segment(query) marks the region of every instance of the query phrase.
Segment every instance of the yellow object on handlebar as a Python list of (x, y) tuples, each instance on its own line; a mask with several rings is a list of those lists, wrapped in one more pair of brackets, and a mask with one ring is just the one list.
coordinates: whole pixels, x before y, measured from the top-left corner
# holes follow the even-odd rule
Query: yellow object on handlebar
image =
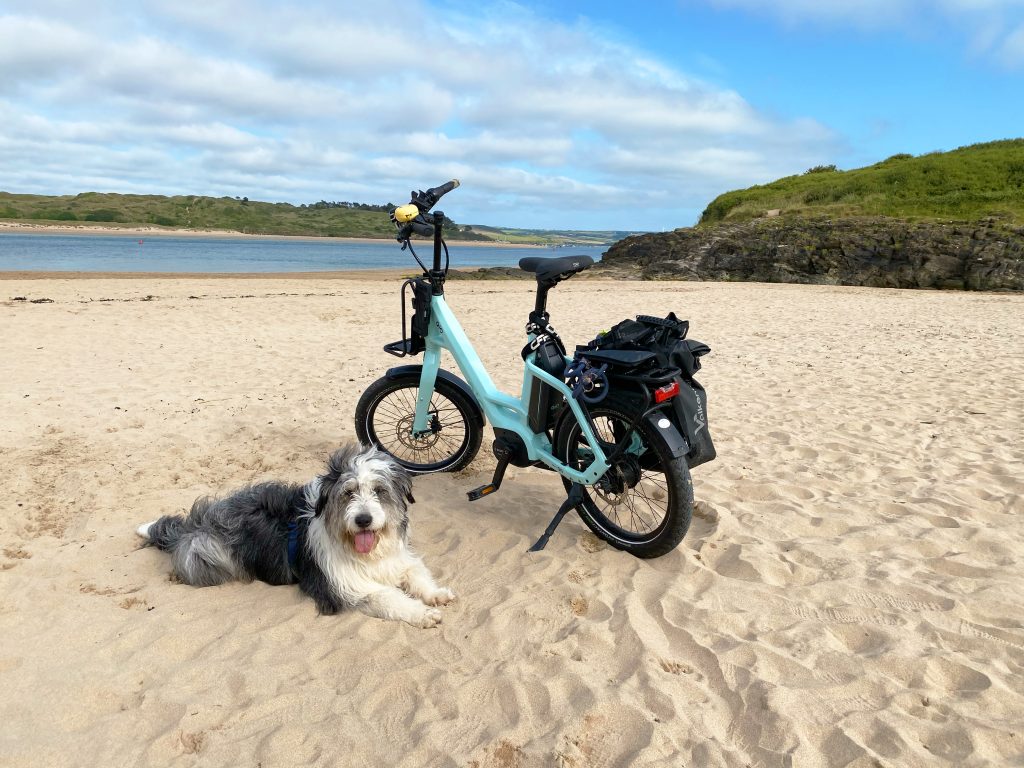
[(396, 208), (394, 212), (394, 218), (401, 223), (407, 223), (417, 217), (420, 212), (418, 207), (413, 204), (408, 204)]

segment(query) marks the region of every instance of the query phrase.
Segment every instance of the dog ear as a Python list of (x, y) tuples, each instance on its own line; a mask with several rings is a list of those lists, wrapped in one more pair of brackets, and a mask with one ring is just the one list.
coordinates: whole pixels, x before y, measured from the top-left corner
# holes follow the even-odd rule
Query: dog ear
[(334, 483), (325, 481), (321, 483), (314, 511), (314, 517), (319, 517), (323, 512), (329, 501), (331, 489), (334, 487)]

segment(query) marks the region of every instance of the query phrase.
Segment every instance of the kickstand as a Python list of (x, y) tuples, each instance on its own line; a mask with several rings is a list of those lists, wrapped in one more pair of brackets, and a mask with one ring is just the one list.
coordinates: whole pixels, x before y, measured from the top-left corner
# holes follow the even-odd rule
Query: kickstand
[(545, 531), (537, 541), (528, 551), (531, 552), (537, 552), (543, 550), (554, 532), (567, 512), (581, 504), (584, 500), (582, 486), (574, 482), (569, 491), (566, 499), (560, 507)]

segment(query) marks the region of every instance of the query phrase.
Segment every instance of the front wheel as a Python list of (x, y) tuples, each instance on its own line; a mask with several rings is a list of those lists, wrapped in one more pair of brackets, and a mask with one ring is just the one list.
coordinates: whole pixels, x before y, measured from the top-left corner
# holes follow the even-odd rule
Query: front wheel
[[(684, 537), (691, 522), (693, 502), (693, 486), (685, 457), (674, 457), (666, 443), (646, 420), (642, 420), (633, 433), (629, 447), (599, 481), (584, 488), (584, 501), (576, 508), (585, 524), (599, 537), (613, 546), (641, 558), (657, 557), (672, 551)], [(609, 455), (618, 441), (622, 439), (636, 412), (629, 404), (608, 397), (602, 404), (590, 407), (597, 439), (605, 454)], [(555, 441), (558, 458), (575, 469), (584, 469), (592, 461), (593, 451), (571, 411), (559, 426)], [(567, 491), (571, 483), (563, 477)]]
[(382, 378), (370, 385), (360, 398), (356, 408), (355, 423), (357, 436), (361, 442), (378, 445), (411, 473), (417, 474), (459, 470), (470, 464), (481, 446), (482, 428), (477, 420), (476, 407), (458, 387), (443, 378), (437, 378), (428, 411), (428, 430), (422, 435), (413, 435), (413, 423), (421, 376), (418, 371), (393, 378)]

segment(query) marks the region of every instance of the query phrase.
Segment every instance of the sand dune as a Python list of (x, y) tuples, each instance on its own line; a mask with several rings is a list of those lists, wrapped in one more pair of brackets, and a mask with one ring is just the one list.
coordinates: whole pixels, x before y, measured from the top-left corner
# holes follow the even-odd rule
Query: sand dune
[[(3, 515), (0, 519), (0, 763), (12, 766), (177, 765), (626, 766), (973, 766), (1018, 764), (1024, 757), (1024, 521), (1024, 296), (741, 284), (569, 282), (552, 293), (553, 319), (564, 337), (581, 341), (631, 313), (677, 311), (714, 350), (702, 373), (720, 459), (694, 471), (698, 504), (692, 529), (676, 553), (642, 562), (606, 547), (570, 516), (542, 554), (525, 553), (559, 503), (560, 485), (546, 472), (516, 469), (496, 496), (470, 505), (463, 492), (484, 482), (495, 462), (486, 447), (466, 473), (417, 479), (413, 540), (439, 579), (460, 594), (437, 630), (420, 630), (352, 614), (321, 618), (296, 589), (237, 584), (201, 590), (169, 582), (166, 555), (137, 545), (136, 524), (187, 507), (195, 497), (261, 479), (308, 480), (334, 446), (353, 437), (352, 411), (362, 389), (394, 362), (379, 347), (398, 336), (397, 282), (354, 279), (0, 279), (0, 448)], [(511, 392), (519, 385), (522, 324), (533, 300), (528, 283), (453, 283), (450, 300), (498, 383)]]

